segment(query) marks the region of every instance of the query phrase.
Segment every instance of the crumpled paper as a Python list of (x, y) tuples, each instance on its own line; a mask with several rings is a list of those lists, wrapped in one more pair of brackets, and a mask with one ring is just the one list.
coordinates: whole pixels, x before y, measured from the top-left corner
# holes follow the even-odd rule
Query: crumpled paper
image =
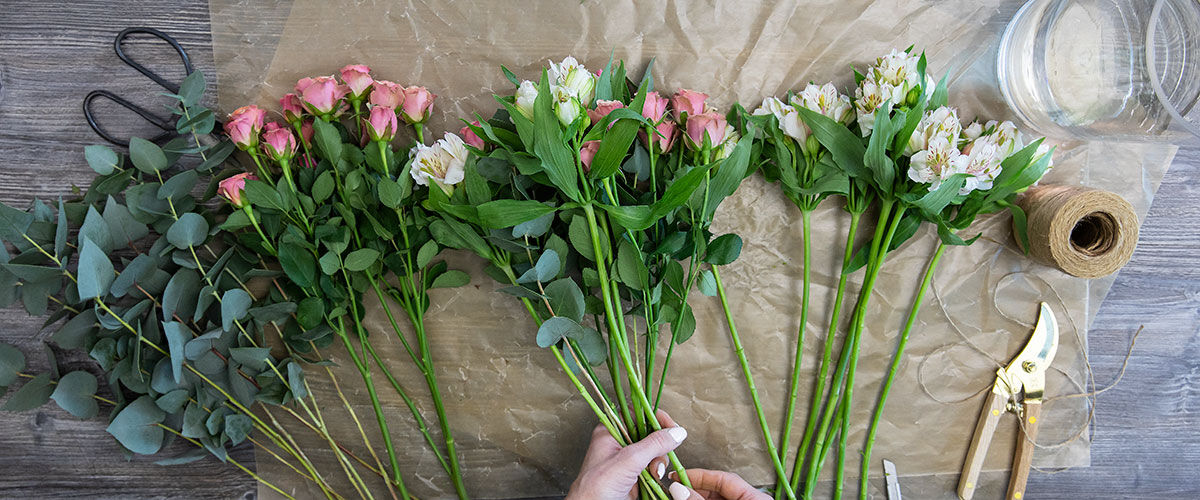
[[(429, 130), (458, 131), (461, 118), (490, 114), (497, 107), (491, 95), (514, 91), (499, 69), (502, 64), (520, 77), (534, 78), (547, 60), (573, 55), (591, 69), (602, 68), (612, 53), (637, 76), (652, 58), (656, 88), (668, 92), (681, 87), (704, 91), (721, 109), (736, 101), (752, 109), (765, 97), (830, 79), (845, 91), (853, 84), (850, 66), (862, 68), (887, 51), (913, 45), (927, 52), (931, 74), (949, 74), (950, 100), (962, 119), (1014, 119), (996, 87), (995, 58), (1001, 31), (1022, 2), (888, 0), (748, 2), (526, 0), (489, 2), (269, 0), (215, 0), (210, 7), (222, 110), (252, 103), (272, 109), (299, 77), (333, 73), (348, 62), (368, 64), (376, 77), (426, 86), (439, 95)], [(1050, 372), (1035, 467), (1064, 467), (1089, 465), (1088, 400), (1052, 398), (1087, 390), (1086, 328), (1114, 278), (1083, 281), (1025, 259), (1012, 242), (1008, 215), (983, 217), (967, 234), (984, 233), (972, 247), (948, 249), (912, 335), (882, 423), (873, 457), (895, 460), (905, 476), (959, 472), (982, 400), (998, 366), (1007, 363), (1028, 339), (1040, 300), (1050, 303), (1060, 320), (1061, 345)], [(476, 258), (452, 251), (449, 262), (472, 273), (472, 284), (456, 290), (435, 290), (428, 325), (437, 372), (463, 462), (468, 490), (482, 499), (562, 494), (573, 480), (595, 420), (549, 353), (534, 345), (534, 325), (516, 300), (499, 292)], [(799, 213), (773, 186), (754, 175), (719, 210), (714, 232), (738, 232), (746, 242), (740, 259), (723, 270), (732, 306), (773, 431), (780, 430), (797, 327), (801, 283)], [(732, 470), (758, 485), (774, 478), (717, 299), (694, 294), (698, 327), (695, 336), (676, 350), (662, 404), (691, 433), (678, 452), (687, 466)], [(883, 376), (937, 235), (925, 229), (888, 258), (872, 297), (856, 381), (847, 472), (858, 476), (858, 456)], [(1079, 184), (1114, 191), (1129, 200), (1143, 217), (1176, 148), (1164, 144), (1058, 143), (1054, 168), (1043, 182)], [(825, 332), (848, 219), (835, 198), (813, 213), (813, 290), (798, 415), (805, 415)], [(447, 481), (399, 398), (383, 384), (380, 389), (409, 486), (422, 498), (451, 497)], [(436, 421), (422, 380), (396, 341), (377, 303), (368, 298), (368, 324), (391, 367), (419, 403), (431, 427)], [(384, 455), (360, 379), (342, 352), (331, 348), (326, 354), (343, 365), (334, 370), (380, 456)], [(310, 370), (309, 379), (344, 444), (369, 457), (322, 371)], [(283, 465), (260, 453), (257, 463), (263, 477), (310, 497), (317, 492)], [(993, 442), (985, 470), (1009, 468), (1017, 424), (1008, 416)], [(340, 471), (327, 447), (298, 424), (283, 422), (335, 482)], [(952, 489), (908, 493), (922, 497), (953, 497)], [(862, 273), (852, 276), (848, 301), (852, 301)], [(795, 424), (792, 443), (798, 443), (803, 421)], [(872, 495), (881, 497), (882, 481), (873, 481)]]

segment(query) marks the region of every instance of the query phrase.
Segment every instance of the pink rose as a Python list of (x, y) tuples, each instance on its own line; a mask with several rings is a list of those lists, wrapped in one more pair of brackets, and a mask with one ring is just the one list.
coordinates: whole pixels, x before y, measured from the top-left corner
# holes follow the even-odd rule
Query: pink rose
[(246, 180), (253, 180), (257, 178), (251, 173), (240, 173), (220, 181), (218, 189), (218, 194), (226, 199), (236, 208), (242, 208), (246, 206), (246, 201), (241, 197), (245, 187)]
[(393, 82), (382, 80), (375, 80), (372, 85), (372, 90), (369, 96), (369, 102), (373, 105), (395, 109), (399, 109), (404, 100), (404, 88)]
[(272, 122), (267, 124), (262, 135), (262, 148), (267, 157), (275, 161), (281, 161), (288, 160), (295, 156), (297, 149), (297, 145), (296, 140), (291, 130), (275, 122)]
[(433, 102), (436, 96), (430, 92), (424, 87), (415, 86), (411, 86), (403, 89), (404, 100), (401, 106), (400, 110), (405, 121), (410, 124), (419, 124), (427, 121), (431, 113)]
[(689, 147), (693, 149), (702, 149), (706, 142), (710, 147), (718, 145), (723, 141), (727, 123), (725, 117), (716, 112), (707, 112), (689, 116), (686, 122), (686, 135)]
[(601, 145), (601, 141), (597, 140), (593, 140), (584, 142), (579, 152), (582, 164), (585, 172), (590, 172), (590, 166)]
[(605, 117), (615, 109), (624, 108), (625, 106), (622, 102), (614, 100), (596, 100), (596, 109), (587, 111), (588, 117), (592, 123), (598, 123)]
[(266, 111), (253, 105), (239, 108), (230, 114), (224, 126), (225, 132), (240, 149), (247, 150), (252, 149), (257, 146), (259, 133), (263, 129)]
[(294, 88), (309, 111), (317, 115), (329, 115), (338, 109), (339, 102), (349, 91), (348, 87), (338, 84), (335, 78), (331, 76), (322, 76), (318, 77), (301, 79)]
[(670, 99), (671, 106), (675, 112), (677, 121), (683, 122), (687, 117), (701, 114), (704, 112), (705, 102), (709, 95), (685, 89), (681, 89)]
[[(474, 132), (470, 126), (464, 126), (460, 131), (460, 135), (465, 143), (480, 150), (484, 150), (486, 146), (485, 142)], [(480, 127), (480, 121), (476, 120), (471, 122), (471, 126)]]
[(287, 93), (280, 100), (280, 104), (284, 118), (289, 123), (295, 123), (299, 121), (304, 112), (303, 104), (299, 97), (294, 93)]
[(364, 96), (366, 91), (372, 85), (373, 80), (369, 75), (370, 70), (368, 66), (364, 65), (347, 65), (340, 70), (340, 75), (343, 82), (348, 86), (350, 96), (355, 99), (360, 99)]
[(656, 91), (652, 91), (647, 93), (643, 106), (642, 115), (652, 122), (657, 123), (662, 120), (669, 102), (667, 98), (663, 97)]
[(368, 134), (373, 141), (390, 141), (394, 138), (398, 128), (398, 123), (396, 114), (394, 109), (380, 106), (372, 106), (369, 116), (365, 123)]
[(657, 132), (655, 137), (651, 138), (644, 132), (639, 132), (639, 136), (647, 148), (654, 150), (661, 154), (665, 154), (671, 150), (677, 137), (678, 131), (678, 126), (672, 121), (667, 120), (660, 123), (654, 128)]

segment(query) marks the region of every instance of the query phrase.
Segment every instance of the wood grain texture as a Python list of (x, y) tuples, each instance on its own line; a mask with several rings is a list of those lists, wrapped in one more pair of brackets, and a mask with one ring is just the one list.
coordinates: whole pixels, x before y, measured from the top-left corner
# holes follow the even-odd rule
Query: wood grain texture
[[(1200, 145), (1183, 147), (1166, 176), (1143, 227), (1139, 247), (1129, 265), (1122, 271), (1093, 324), (1089, 340), (1098, 384), (1105, 387), (1117, 375), (1131, 334), (1143, 323), (1145, 327), (1122, 383), (1099, 396), (1091, 466), (1053, 474), (1033, 471), (1025, 498), (1200, 498), (1200, 367)], [(0, 202), (25, 204), (35, 197), (52, 198), (66, 192), (71, 184), (87, 184), (93, 175), (82, 159), (81, 147), (99, 140), (84, 123), (79, 102), (88, 91), (102, 87), (153, 106), (158, 88), (115, 58), (110, 47), (113, 35), (125, 26), (154, 26), (175, 35), (190, 51), (197, 69), (213, 71), (207, 4), (180, 0), (156, 2), (19, 2), (0, 1), (0, 178)], [(211, 458), (185, 466), (163, 467), (141, 458), (128, 462), (104, 431), (105, 419), (80, 421), (50, 405), (38, 411), (0, 416), (0, 498), (252, 498), (257, 486), (244, 474)], [(33, 371), (46, 369), (41, 343), (48, 335), (40, 331), (41, 321), (14, 309), (0, 311), (0, 341), (16, 344), (30, 357)], [(954, 493), (957, 474), (902, 478), (902, 489)], [(171, 51), (144, 52), (148, 65), (168, 75), (181, 75)], [(992, 486), (975, 498), (999, 498), (1007, 482), (1004, 474), (984, 473), (979, 482)], [(132, 117), (124, 114), (113, 129), (138, 130)], [(89, 367), (84, 357), (62, 355), (70, 367)], [(244, 463), (253, 463), (253, 451), (242, 447), (233, 456)], [(904, 457), (882, 457), (895, 460), (904, 476)]]

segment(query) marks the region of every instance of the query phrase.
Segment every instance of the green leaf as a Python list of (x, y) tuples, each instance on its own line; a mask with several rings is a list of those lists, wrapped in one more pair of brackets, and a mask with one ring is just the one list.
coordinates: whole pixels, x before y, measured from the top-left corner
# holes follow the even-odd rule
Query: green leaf
[(258, 180), (247, 180), (245, 184), (244, 191), (247, 200), (254, 206), (265, 208), (271, 208), (283, 212), (287, 212), (287, 207), (277, 191), (265, 182)]
[(561, 316), (554, 316), (544, 322), (539, 328), (536, 338), (537, 345), (543, 348), (547, 348), (557, 344), (560, 340), (567, 339), (577, 339), (582, 337), (584, 328), (577, 322), (569, 318)]
[(99, 409), (95, 395), (98, 385), (96, 377), (90, 373), (83, 371), (74, 371), (62, 376), (50, 397), (63, 409), (75, 416), (82, 419), (94, 418), (98, 413)]
[(170, 279), (162, 294), (161, 305), (162, 314), (164, 318), (172, 318), (175, 314), (182, 318), (190, 318), (194, 312), (200, 286), (200, 276), (196, 271), (182, 267)]
[(527, 237), (534, 238), (540, 237), (548, 231), (554, 219), (555, 213), (549, 213), (531, 220), (514, 225), (512, 229), (512, 238), (523, 238)]
[(477, 209), (480, 220), (485, 227), (494, 229), (507, 228), (553, 213), (557, 208), (548, 206), (539, 201), (503, 199), (488, 202), (478, 206)]
[(50, 400), (51, 395), (53, 391), (49, 374), (40, 374), (31, 379), (9, 397), (8, 401), (0, 408), (0, 410), (17, 412), (30, 410), (41, 406)]
[(146, 225), (134, 219), (128, 208), (120, 204), (110, 195), (107, 199), (103, 214), (103, 218), (111, 232), (111, 240), (114, 245), (130, 245), (149, 235), (149, 231)]
[(380, 203), (389, 208), (395, 209), (400, 206), (405, 196), (404, 189), (397, 182), (387, 178), (383, 178), (379, 182), (377, 186)]
[(644, 205), (617, 206), (600, 204), (599, 207), (607, 212), (613, 222), (622, 227), (634, 231), (639, 231), (650, 227), (661, 216), (656, 217), (651, 207)]
[(232, 359), (238, 363), (260, 371), (266, 369), (271, 360), (270, 348), (264, 347), (236, 347), (229, 350)]
[(239, 414), (228, 415), (225, 419), (225, 433), (230, 439), (232, 445), (238, 445), (246, 439), (250, 432), (253, 426), (253, 422), (248, 416)]
[[(637, 134), (640, 123), (635, 119), (626, 118), (611, 122), (609, 127), (605, 132), (598, 151), (593, 159), (588, 176), (593, 179), (604, 179), (618, 172)], [(619, 108), (605, 118), (611, 120), (621, 115)], [(626, 112), (642, 118), (640, 114), (632, 110)]]
[(110, 293), (115, 297), (124, 297), (134, 285), (142, 281), (153, 273), (157, 268), (157, 263), (155, 259), (147, 254), (140, 254), (122, 270), (120, 275), (116, 277), (111, 287)]
[(196, 186), (199, 177), (195, 170), (183, 170), (164, 182), (159, 188), (155, 196), (161, 200), (171, 199), (174, 200), (179, 200), (190, 193)]
[(575, 162), (577, 153), (568, 148), (563, 139), (563, 132), (552, 106), (553, 96), (544, 71), (539, 84), (539, 93), (535, 100), (533, 118), (534, 153), (542, 162), (542, 167), (553, 185), (557, 187), (571, 200), (581, 201), (578, 183), (578, 175)]
[(84, 237), (79, 259), (79, 264), (77, 274), (77, 288), (80, 300), (86, 300), (107, 295), (114, 278), (114, 268), (108, 256), (91, 240)]
[(308, 393), (305, 383), (303, 368), (301, 365), (294, 361), (288, 364), (288, 384), (293, 394), (297, 399), (301, 399), (307, 397)]
[(58, 206), (57, 221), (55, 231), (54, 251), (55, 255), (60, 257), (64, 256), (70, 228), (64, 202), (60, 196)]
[[(558, 272), (562, 269), (562, 265), (561, 258), (555, 250), (550, 249), (546, 249), (539, 257), (534, 267), (519, 279), (518, 282), (548, 282), (557, 276)], [(525, 275), (531, 275), (527, 281)]]
[(137, 169), (148, 174), (154, 174), (160, 171), (167, 169), (169, 165), (166, 155), (160, 147), (152, 142), (138, 137), (131, 137), (129, 147), (129, 153), (132, 162)]
[(547, 297), (523, 286), (508, 286), (510, 287), (505, 287), (498, 290), (499, 292), (511, 295), (520, 298), (524, 298), (536, 301), (544, 300)]
[(854, 178), (868, 178), (871, 174), (864, 164), (864, 157), (866, 149), (861, 138), (853, 133), (844, 125), (832, 119), (803, 107), (798, 107), (797, 110), (821, 145), (830, 152), (836, 165), (842, 169), (850, 176)]
[(203, 216), (193, 212), (189, 212), (184, 214), (171, 225), (166, 235), (168, 241), (177, 248), (182, 249), (188, 249), (202, 244), (207, 240), (209, 228), (209, 224)]
[[(67, 349), (77, 349), (85, 347), (88, 337), (96, 330), (97, 319), (94, 309), (88, 308), (64, 323), (62, 327), (53, 334), (51, 339), (61, 347)], [(0, 386), (5, 385), (3, 378), (3, 368), (0, 366)]]
[(283, 322), (289, 318), (291, 313), (296, 312), (297, 308), (296, 304), (292, 302), (282, 302), (264, 306), (252, 308), (249, 311), (250, 316), (260, 323)]
[(196, 439), (204, 437), (208, 435), (204, 426), (204, 422), (208, 414), (198, 403), (189, 403), (184, 412), (181, 433), (185, 437)]
[(430, 285), (430, 288), (455, 288), (464, 286), (470, 282), (470, 276), (463, 271), (451, 269), (441, 274), (434, 279)]
[(82, 246), (84, 239), (89, 239), (100, 248), (103, 252), (107, 253), (113, 249), (113, 244), (111, 236), (111, 230), (107, 222), (97, 210), (93, 207), (89, 206), (83, 223), (78, 231), (77, 240), (79, 246)]
[(22, 352), (11, 345), (4, 343), (0, 343), (0, 386), (9, 386), (18, 378), (18, 374), (26, 367), (26, 361)]
[(110, 175), (118, 166), (119, 162), (119, 158), (116, 152), (109, 147), (104, 145), (89, 145), (84, 148), (84, 155), (87, 162), (92, 169), (99, 175)]
[(187, 389), (175, 389), (157, 398), (155, 402), (160, 409), (169, 414), (173, 414), (179, 412), (189, 400), (189, 393)]
[(167, 415), (155, 403), (154, 399), (149, 396), (141, 396), (123, 409), (112, 421), (106, 430), (118, 440), (124, 447), (137, 454), (150, 455), (158, 452), (161, 448), (164, 436), (164, 431), (159, 425)]
[[(590, 261), (595, 261), (595, 256), (589, 226), (584, 216), (580, 215), (576, 215), (572, 220), (569, 226), (568, 235), (570, 241), (576, 252)], [(611, 247), (609, 243), (607, 234), (603, 232), (599, 232), (598, 237), (601, 247), (601, 251), (608, 251)]]
[(298, 304), (296, 311), (296, 316), (297, 322), (302, 328), (307, 330), (315, 328), (323, 322), (325, 311), (325, 305), (323, 300), (319, 297), (307, 297)]
[(19, 241), (23, 241), (23, 236), (28, 230), (34, 219), (33, 215), (24, 211), (13, 208), (5, 204), (0, 203), (0, 238), (12, 242)]
[(182, 370), (184, 362), (184, 347), (192, 338), (191, 334), (183, 324), (175, 321), (165, 321), (163, 324), (163, 332), (167, 339), (168, 343), (172, 369), (173, 378), (176, 383), (182, 383)]
[(180, 89), (178, 93), (180, 100), (185, 108), (190, 108), (196, 105), (203, 96), (206, 85), (204, 74), (200, 71), (194, 71), (187, 75), (180, 84)]
[(434, 240), (429, 240), (419, 250), (417, 256), (416, 264), (418, 268), (423, 268), (429, 264), (438, 253), (440, 249), (438, 245)]
[(473, 252), (486, 260), (491, 260), (493, 255), (489, 245), (469, 224), (447, 218), (431, 221), (429, 228), (433, 238), (445, 247), (468, 250)]
[(955, 174), (949, 179), (942, 182), (936, 190), (930, 191), (912, 203), (913, 206), (919, 209), (925, 214), (927, 218), (932, 218), (936, 216), (957, 197), (969, 174)]
[(338, 160), (342, 158), (342, 142), (341, 137), (336, 128), (331, 124), (322, 120), (315, 120), (313, 124), (315, 141), (324, 158), (330, 161), (335, 167)]
[(252, 297), (245, 291), (239, 288), (235, 288), (226, 291), (222, 297), (221, 302), (222, 326), (225, 331), (231, 331), (235, 321), (240, 320), (245, 317), (253, 301)]
[[(891, 195), (894, 186), (896, 171), (894, 163), (888, 155), (888, 148), (892, 143), (897, 130), (896, 124), (890, 117), (888, 107), (880, 106), (876, 111), (874, 128), (869, 137), (868, 146), (863, 159), (865, 167), (872, 172), (872, 178), (875, 185), (884, 195)], [(897, 114), (897, 121), (904, 120), (903, 111)]]
[(572, 278), (562, 278), (551, 283), (545, 287), (545, 295), (555, 316), (562, 316), (571, 319), (577, 323), (582, 322), (585, 310), (585, 301), (583, 293)]
[(718, 296), (718, 292), (714, 275), (712, 273), (709, 269), (701, 270), (698, 281), (698, 288), (705, 296), (716, 297)]
[(304, 288), (312, 286), (316, 283), (316, 259), (310, 251), (298, 245), (287, 244), (289, 245), (280, 245), (278, 259), (286, 275), (298, 286)]
[(733, 262), (739, 257), (743, 244), (742, 239), (738, 235), (730, 233), (718, 237), (709, 243), (705, 254), (704, 261), (712, 265), (717, 266), (727, 265)]
[(381, 255), (379, 251), (369, 248), (364, 248), (353, 251), (345, 256), (344, 263), (345, 269), (353, 272), (366, 270), (379, 261)]
[(622, 239), (618, 247), (617, 264), (617, 273), (621, 281), (634, 290), (645, 290), (649, 283), (649, 272), (644, 261), (644, 257), (632, 243), (627, 240)]
[[(320, 174), (314, 182), (311, 191), (314, 202), (321, 203), (325, 201), (333, 193), (335, 186), (334, 178), (330, 171), (325, 171)], [(383, 180), (381, 180), (380, 195), (382, 201), (384, 195), (382, 186)]]

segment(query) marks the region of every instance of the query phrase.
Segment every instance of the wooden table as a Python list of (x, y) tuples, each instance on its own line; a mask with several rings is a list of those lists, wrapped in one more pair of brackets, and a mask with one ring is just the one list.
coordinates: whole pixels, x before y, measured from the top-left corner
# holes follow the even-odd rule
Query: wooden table
[[(1100, 385), (1106, 385), (1117, 375), (1130, 334), (1143, 323), (1146, 327), (1121, 384), (1100, 396), (1091, 466), (1054, 474), (1033, 473), (1027, 498), (1200, 498), (1200, 353), (1200, 160), (1200, 147), (1193, 145), (1181, 149), (1163, 182), (1143, 229), (1139, 248), (1100, 309), (1090, 335), (1091, 355)], [(178, 0), (121, 4), (78, 0), (71, 2), (20, 2), (0, 6), (0, 135), (0, 201), (23, 206), (33, 198), (54, 199), (74, 185), (86, 186), (93, 174), (83, 161), (82, 146), (101, 141), (85, 125), (79, 103), (91, 89), (105, 88), (149, 104), (160, 89), (117, 60), (110, 49), (114, 34), (125, 26), (154, 26), (173, 34), (188, 48), (198, 69), (214, 74), (207, 4)], [(255, 497), (256, 485), (249, 477), (211, 458), (183, 466), (162, 467), (141, 456), (129, 462), (105, 431), (105, 419), (79, 421), (51, 404), (33, 412), (0, 415), (0, 498), (143, 497), (218, 498)], [(0, 341), (18, 345), (31, 360), (32, 370), (46, 370), (40, 321), (15, 308), (0, 311)], [(146, 54), (147, 61), (171, 78), (182, 77), (174, 53), (164, 50)], [(903, 479), (907, 482), (932, 481), (945, 484), (948, 498), (958, 475)], [(85, 356), (58, 354), (68, 368), (91, 367)], [(245, 463), (253, 463), (253, 450), (241, 446), (232, 456)], [(137, 130), (132, 115), (121, 115), (126, 134)], [(985, 476), (984, 481), (1006, 481), (1001, 473)]]

